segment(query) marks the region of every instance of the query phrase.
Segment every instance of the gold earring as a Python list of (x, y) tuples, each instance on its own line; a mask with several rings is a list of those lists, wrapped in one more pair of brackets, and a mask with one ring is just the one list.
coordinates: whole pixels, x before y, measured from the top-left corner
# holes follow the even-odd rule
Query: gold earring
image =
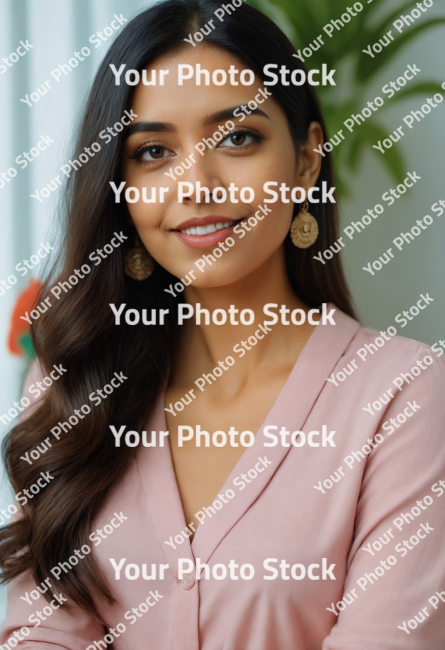
[(290, 230), (290, 235), (293, 243), (297, 248), (305, 249), (314, 244), (317, 239), (319, 232), (317, 221), (308, 211), (308, 201), (306, 198), (299, 213), (293, 220)]
[(148, 278), (153, 273), (154, 267), (154, 260), (142, 244), (137, 234), (135, 237), (135, 246), (126, 253), (124, 260), (124, 269), (126, 274), (134, 280), (143, 280)]

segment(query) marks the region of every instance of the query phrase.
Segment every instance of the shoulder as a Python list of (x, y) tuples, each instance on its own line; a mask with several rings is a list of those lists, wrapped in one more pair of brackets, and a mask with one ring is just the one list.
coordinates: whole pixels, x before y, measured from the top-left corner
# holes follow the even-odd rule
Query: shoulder
[(367, 327), (360, 327), (351, 343), (350, 349), (357, 357), (360, 363), (372, 365), (374, 367), (396, 367), (410, 365), (421, 367), (420, 362), (424, 365), (433, 365), (445, 373), (444, 351), (439, 342), (430, 346), (422, 342), (397, 335), (396, 328), (389, 327), (386, 331), (381, 331)]
[(384, 330), (379, 330), (369, 327), (363, 326), (337, 308), (336, 313), (337, 332), (349, 330), (351, 334), (349, 342), (344, 352), (343, 361), (345, 357), (350, 361), (355, 358), (357, 365), (365, 365), (372, 369), (394, 367), (418, 361), (422, 362), (425, 357), (429, 357), (425, 362), (438, 368), (440, 372), (445, 372), (445, 341), (439, 341), (430, 346), (422, 342), (400, 336), (396, 327), (390, 326)]
[(426, 392), (430, 397), (442, 394), (445, 388), (445, 341), (435, 343), (431, 346), (421, 342), (398, 336), (396, 328), (391, 326), (381, 331), (368, 327), (363, 327), (338, 309), (336, 319), (338, 326), (337, 335), (339, 339), (349, 329), (349, 337), (343, 353), (338, 359), (329, 383), (341, 385), (354, 393), (368, 393), (369, 388), (373, 392), (390, 388), (397, 393), (404, 389)]

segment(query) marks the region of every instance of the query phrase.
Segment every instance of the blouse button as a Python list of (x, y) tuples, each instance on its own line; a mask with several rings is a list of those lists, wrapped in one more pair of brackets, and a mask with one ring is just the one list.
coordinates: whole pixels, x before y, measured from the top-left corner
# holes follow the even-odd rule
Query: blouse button
[(183, 588), (187, 590), (192, 588), (194, 586), (195, 582), (195, 581), (192, 575), (188, 574), (183, 578), (183, 579), (181, 583), (183, 587)]

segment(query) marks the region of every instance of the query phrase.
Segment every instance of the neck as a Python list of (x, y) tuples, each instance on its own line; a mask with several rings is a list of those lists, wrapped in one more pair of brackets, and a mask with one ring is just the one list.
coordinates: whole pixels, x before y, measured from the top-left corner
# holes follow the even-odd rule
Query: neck
[[(189, 385), (202, 373), (209, 373), (229, 356), (237, 360), (241, 357), (232, 349), (239, 343), (238, 350), (244, 350), (243, 362), (230, 369), (230, 382), (232, 386), (246, 382), (254, 373), (283, 365), (293, 364), (313, 330), (314, 326), (306, 323), (300, 326), (282, 324), (279, 309), (284, 304), (288, 310), (300, 309), (307, 313), (308, 308), (295, 294), (291, 286), (285, 266), (284, 246), (251, 274), (234, 283), (216, 288), (203, 288), (190, 286), (185, 289), (185, 299), (194, 309), (194, 316), (182, 326), (172, 379), (174, 383)], [(278, 321), (263, 338), (252, 345), (248, 341), (249, 336), (255, 338), (255, 332), (262, 333), (257, 326), (272, 318), (264, 313), (264, 306), (269, 303), (277, 305), (273, 310), (278, 316)], [(218, 325), (212, 321), (212, 313), (218, 309), (227, 314), (226, 324)], [(241, 325), (241, 312), (248, 309), (255, 314), (251, 325)], [(196, 324), (198, 310), (209, 310), (201, 314), (201, 324)], [(223, 321), (223, 312), (219, 311), (216, 315), (217, 321)], [(244, 319), (248, 322), (251, 317), (247, 312)], [(288, 313), (287, 320), (291, 321)], [(245, 343), (249, 350), (241, 342)]]

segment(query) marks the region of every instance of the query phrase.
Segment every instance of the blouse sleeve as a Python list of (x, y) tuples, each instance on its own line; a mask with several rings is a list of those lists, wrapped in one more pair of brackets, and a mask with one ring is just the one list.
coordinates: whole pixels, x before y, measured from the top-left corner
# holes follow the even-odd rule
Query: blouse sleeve
[[(102, 624), (76, 605), (68, 602), (70, 609), (62, 609), (59, 604), (66, 599), (57, 588), (57, 581), (51, 578), (49, 581), (52, 586), (48, 591), (52, 594), (51, 603), (47, 602), (37, 588), (29, 574), (25, 573), (12, 581), (8, 586), (8, 603), (6, 617), (1, 629), (0, 643), (12, 648), (14, 646), (8, 643), (8, 638), (17, 638), (20, 650), (85, 650), (96, 641), (102, 641), (107, 629)], [(42, 592), (47, 585), (39, 585)]]
[(445, 555), (444, 544), (445, 522), (445, 364), (427, 349), (434, 359), (434, 363), (394, 396), (376, 431), (384, 434), (384, 442), (368, 455), (357, 506), (354, 539), (348, 559), (348, 568), (342, 601), (325, 606), (336, 608), (336, 623), (322, 645), (323, 650), (442, 650), (445, 646)]

